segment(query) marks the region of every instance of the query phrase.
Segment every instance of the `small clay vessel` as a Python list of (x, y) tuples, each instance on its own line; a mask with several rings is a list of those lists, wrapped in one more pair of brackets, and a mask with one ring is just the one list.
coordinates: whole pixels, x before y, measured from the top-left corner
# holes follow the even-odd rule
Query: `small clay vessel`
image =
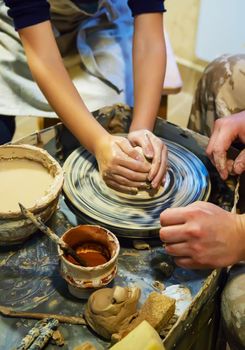
[(60, 258), (60, 271), (62, 276), (67, 282), (70, 293), (74, 296), (80, 298), (86, 298), (97, 289), (108, 285), (114, 278), (117, 272), (117, 261), (120, 248), (119, 242), (115, 235), (108, 230), (99, 226), (91, 225), (80, 225), (65, 232), (61, 238), (65, 242), (77, 253), (86, 264), (88, 266), (79, 266), (71, 256), (66, 254), (58, 247), (58, 250)]

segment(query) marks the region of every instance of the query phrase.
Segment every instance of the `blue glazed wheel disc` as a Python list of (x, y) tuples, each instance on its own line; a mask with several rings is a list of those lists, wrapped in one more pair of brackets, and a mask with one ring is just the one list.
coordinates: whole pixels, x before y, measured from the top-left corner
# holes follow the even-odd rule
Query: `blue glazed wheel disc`
[(65, 179), (63, 190), (68, 200), (76, 210), (76, 213), (84, 215), (89, 223), (98, 223), (113, 229), (115, 233), (119, 233), (126, 237), (145, 237), (145, 232), (155, 231), (159, 229), (160, 225), (160, 213), (167, 208), (185, 206), (197, 200), (207, 200), (210, 192), (210, 183), (208, 171), (204, 165), (192, 152), (177, 144), (163, 139), (168, 148), (168, 168), (165, 185), (162, 191), (154, 197), (148, 199), (130, 196), (129, 198), (107, 187), (99, 174), (97, 164), (95, 157), (81, 147), (74, 151), (67, 159), (64, 165)]

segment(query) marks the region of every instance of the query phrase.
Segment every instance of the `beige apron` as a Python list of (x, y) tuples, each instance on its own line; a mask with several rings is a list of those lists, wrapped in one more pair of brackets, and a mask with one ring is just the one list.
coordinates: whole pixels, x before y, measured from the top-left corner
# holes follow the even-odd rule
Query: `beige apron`
[[(92, 111), (107, 105), (122, 102), (133, 105), (131, 45), (133, 28), (131, 14), (126, 0), (103, 0), (86, 3), (76, 0), (74, 4), (71, 0), (50, 0), (51, 10), (51, 20), (55, 36), (66, 67), (75, 85), (88, 108)], [(56, 116), (31, 76), (18, 34), (13, 27), (12, 21), (7, 14), (7, 9), (2, 0), (0, 0), (0, 114), (9, 115), (26, 115), (50, 117)]]

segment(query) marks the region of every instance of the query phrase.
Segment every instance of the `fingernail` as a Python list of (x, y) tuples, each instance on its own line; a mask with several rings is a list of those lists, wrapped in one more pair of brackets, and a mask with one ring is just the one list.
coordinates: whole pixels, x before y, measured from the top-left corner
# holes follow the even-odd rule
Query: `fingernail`
[(228, 173), (231, 175), (234, 175), (234, 161), (230, 160), (227, 162)]
[(145, 157), (149, 158), (153, 158), (154, 155), (152, 151), (148, 150), (146, 150), (145, 153)]
[(220, 177), (224, 180), (226, 180), (228, 177), (228, 171), (224, 169), (219, 169), (218, 172), (219, 170)]
[(225, 181), (227, 179), (228, 175), (221, 173), (220, 174), (221, 179)]
[(151, 184), (151, 182), (153, 178), (152, 174), (149, 174), (147, 178), (147, 182), (148, 180)]
[(152, 188), (155, 188), (153, 189), (157, 188), (158, 184), (157, 183), (153, 181), (151, 184)]
[(245, 164), (243, 162), (239, 162), (235, 164), (234, 169), (237, 174), (241, 174), (245, 169)]

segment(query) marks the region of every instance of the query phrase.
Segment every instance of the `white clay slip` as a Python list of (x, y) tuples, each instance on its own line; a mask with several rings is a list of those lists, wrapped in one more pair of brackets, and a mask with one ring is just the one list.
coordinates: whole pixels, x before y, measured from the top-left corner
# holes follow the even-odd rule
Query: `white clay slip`
[(63, 182), (63, 173), (62, 169), (56, 160), (47, 152), (40, 148), (28, 145), (5, 145), (0, 147), (0, 245), (21, 243), (33, 233), (37, 228), (25, 218), (23, 217), (18, 204), (19, 202), (35, 214), (37, 214), (45, 223), (56, 209)]
[(50, 189), (54, 179), (53, 177), (43, 165), (34, 161), (26, 159), (11, 159), (9, 160), (0, 160), (0, 212), (9, 211), (11, 212), (19, 210), (18, 202), (22, 203), (24, 206), (29, 208), (35, 206), (38, 200), (46, 195)]

